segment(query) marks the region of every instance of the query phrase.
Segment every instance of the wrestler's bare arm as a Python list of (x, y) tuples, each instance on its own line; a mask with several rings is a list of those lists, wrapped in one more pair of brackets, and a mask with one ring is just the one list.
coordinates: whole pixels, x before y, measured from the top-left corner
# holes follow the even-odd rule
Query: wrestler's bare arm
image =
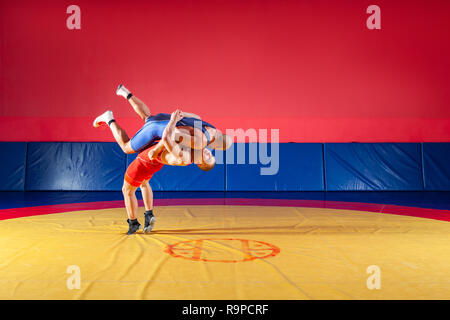
[(161, 141), (163, 142), (167, 150), (177, 155), (181, 152), (182, 154), (183, 150), (180, 146), (176, 141), (176, 123), (182, 119), (183, 117), (183, 113), (179, 110), (175, 110), (171, 115), (170, 121), (168, 123), (164, 130)]
[(151, 159), (157, 158), (165, 149), (166, 148), (162, 140), (160, 140), (155, 146), (155, 147), (151, 149), (148, 153), (148, 157)]
[(186, 166), (192, 163), (190, 163), (190, 162), (185, 159), (183, 159), (166, 150), (161, 153), (161, 160), (164, 164), (176, 166)]
[(168, 152), (165, 145), (164, 144), (163, 140), (160, 140), (154, 148), (153, 148), (148, 152), (148, 156), (150, 159), (154, 159), (160, 156), (161, 160), (164, 164), (171, 165), (182, 165), (182, 160), (179, 158), (175, 156), (170, 152)]
[(192, 113), (185, 112), (181, 112), (182, 116), (185, 117), (195, 118), (201, 120), (201, 117), (199, 115)]
[(183, 147), (176, 142), (176, 136), (175, 127), (177, 122), (183, 118), (183, 114), (180, 110), (176, 110), (171, 116), (171, 118), (165, 129), (163, 133), (162, 138), (158, 143), (149, 153), (149, 158), (156, 158), (157, 155), (161, 154), (161, 160), (165, 163), (171, 165), (177, 165), (179, 166), (188, 165), (192, 163), (191, 149)]

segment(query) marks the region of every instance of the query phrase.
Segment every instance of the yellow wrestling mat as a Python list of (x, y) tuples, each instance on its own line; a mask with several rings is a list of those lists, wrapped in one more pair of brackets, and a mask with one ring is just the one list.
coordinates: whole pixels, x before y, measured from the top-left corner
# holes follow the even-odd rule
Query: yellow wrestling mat
[[(428, 219), (358, 211), (311, 208), (229, 206), (156, 207), (157, 222), (153, 233), (127, 236), (125, 208), (71, 212), (27, 217), (0, 221), (0, 299), (264, 299), (450, 299), (450, 223)], [(380, 289), (367, 289), (368, 266), (378, 266)], [(79, 267), (81, 288), (68, 289), (68, 279), (75, 274), (67, 272), (69, 266)], [(138, 219), (143, 223), (142, 208)]]

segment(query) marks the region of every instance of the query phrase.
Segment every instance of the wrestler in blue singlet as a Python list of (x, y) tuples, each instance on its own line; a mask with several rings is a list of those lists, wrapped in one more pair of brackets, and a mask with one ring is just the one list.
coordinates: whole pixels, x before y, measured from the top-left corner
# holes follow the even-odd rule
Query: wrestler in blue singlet
[[(160, 113), (153, 116), (148, 117), (145, 122), (144, 126), (134, 135), (130, 142), (131, 146), (134, 151), (139, 152), (157, 143), (157, 141), (161, 139), (165, 128), (170, 120), (171, 115), (166, 113)], [(187, 117), (177, 122), (176, 127), (185, 126), (195, 128), (194, 124), (196, 121), (201, 122), (201, 127), (202, 131), (205, 135), (209, 144), (210, 140), (210, 136), (205, 127), (208, 126), (214, 128), (214, 126), (207, 122), (195, 118)]]

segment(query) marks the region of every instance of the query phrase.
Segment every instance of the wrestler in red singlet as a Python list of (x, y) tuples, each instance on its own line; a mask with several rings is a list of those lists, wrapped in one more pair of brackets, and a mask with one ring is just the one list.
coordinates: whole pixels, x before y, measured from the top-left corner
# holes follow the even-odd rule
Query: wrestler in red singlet
[(160, 170), (164, 165), (161, 161), (160, 155), (154, 159), (150, 159), (148, 155), (149, 151), (153, 149), (156, 145), (152, 146), (139, 153), (136, 159), (129, 165), (125, 174), (125, 180), (131, 185), (137, 187), (141, 185), (143, 181), (151, 179), (154, 173)]

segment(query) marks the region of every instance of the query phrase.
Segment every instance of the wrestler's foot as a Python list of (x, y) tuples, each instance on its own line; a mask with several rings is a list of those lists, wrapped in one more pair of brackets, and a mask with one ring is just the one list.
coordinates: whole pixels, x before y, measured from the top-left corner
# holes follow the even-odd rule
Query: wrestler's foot
[(152, 215), (154, 214), (149, 214), (145, 213), (145, 223), (143, 231), (145, 233), (150, 233), (154, 227), (156, 220), (156, 218)]
[(94, 120), (93, 125), (94, 127), (98, 127), (102, 124), (106, 124), (109, 125), (112, 120), (113, 122), (114, 118), (112, 111), (108, 110)]
[(127, 235), (129, 235), (133, 234), (142, 228), (140, 224), (137, 220), (137, 219), (132, 220), (128, 219), (127, 220), (127, 221), (129, 225), (129, 229), (127, 233)]
[(128, 100), (129, 99), (132, 97), (132, 93), (125, 87), (121, 84), (120, 84), (117, 89), (116, 92), (117, 95), (120, 96), (121, 96)]

